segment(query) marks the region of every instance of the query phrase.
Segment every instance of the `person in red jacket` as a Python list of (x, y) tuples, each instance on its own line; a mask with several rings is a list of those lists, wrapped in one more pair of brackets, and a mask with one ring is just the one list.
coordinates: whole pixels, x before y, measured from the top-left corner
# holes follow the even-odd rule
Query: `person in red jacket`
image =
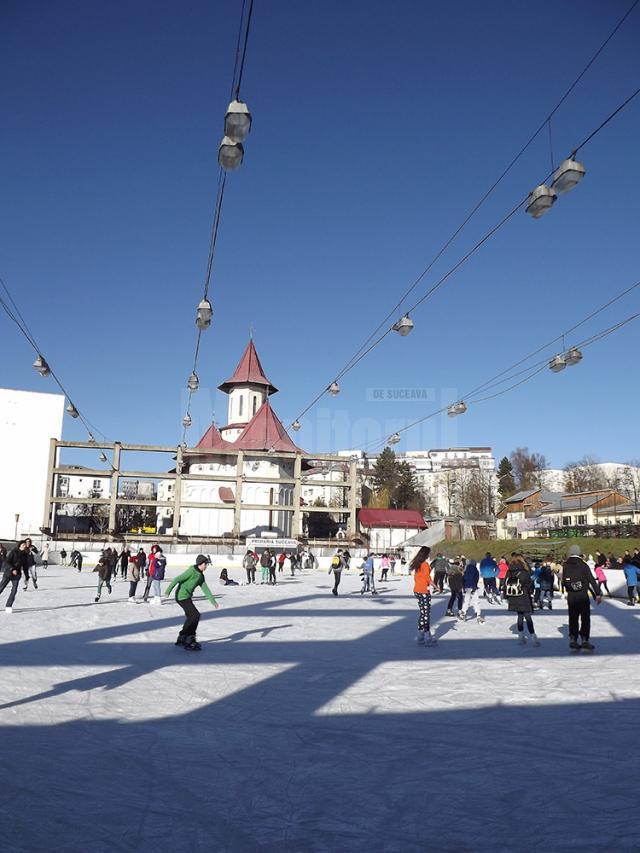
[(508, 564), (504, 556), (498, 561), (498, 574), (497, 576), (499, 584), (499, 591), (500, 595), (504, 600), (505, 596), (505, 582), (506, 576), (509, 570)]

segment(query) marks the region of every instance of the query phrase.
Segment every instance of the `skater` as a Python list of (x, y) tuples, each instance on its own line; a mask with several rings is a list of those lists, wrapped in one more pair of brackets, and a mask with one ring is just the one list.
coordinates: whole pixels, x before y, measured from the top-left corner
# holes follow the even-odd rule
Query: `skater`
[(256, 561), (254, 552), (250, 549), (248, 549), (243, 559), (243, 568), (245, 569), (247, 577), (247, 584), (255, 584)]
[(633, 563), (630, 555), (626, 555), (623, 559), (623, 571), (626, 579), (628, 599), (627, 604), (634, 607), (636, 599), (635, 595), (638, 582), (638, 576), (639, 572), (637, 566)]
[(283, 551), (279, 554), (278, 559), (278, 572), (281, 573), (283, 572), (283, 569), (286, 558), (286, 555), (284, 551)]
[(337, 597), (338, 593), (338, 588), (340, 583), (342, 571), (344, 567), (344, 561), (342, 553), (339, 549), (332, 559), (329, 570), (329, 574), (333, 573), (334, 577), (334, 585), (332, 590), (332, 594)]
[(123, 580), (126, 575), (128, 563), (131, 556), (131, 553), (128, 547), (123, 546), (123, 549), (119, 555), (120, 575)]
[(457, 602), (457, 614), (459, 615), (462, 610), (463, 600), (463, 572), (459, 563), (455, 560), (450, 566), (447, 574), (450, 592), (450, 595), (447, 607), (446, 616), (454, 616), (453, 605)]
[(479, 569), (483, 582), (483, 597), (486, 597), (489, 603), (499, 603), (498, 591), (496, 581), (499, 570), (498, 565), (492, 556), (490, 552), (487, 552), (484, 558), (481, 560)]
[(596, 578), (600, 586), (602, 592), (602, 586), (606, 590), (609, 598), (613, 597), (608, 587), (607, 578), (604, 569), (604, 564), (597, 564), (595, 568), (595, 572)]
[(154, 575), (155, 565), (157, 554), (160, 551), (161, 552), (160, 546), (152, 545), (147, 564), (147, 577), (143, 597), (143, 602), (147, 603), (151, 587), (152, 582)]
[(552, 610), (552, 605), (554, 582), (554, 573), (549, 563), (546, 560), (541, 567), (539, 578), (540, 586), (539, 610), (543, 610), (546, 604), (549, 610)]
[[(590, 589), (594, 592), (596, 604), (600, 604), (601, 600), (599, 587), (588, 566), (580, 557), (580, 548), (576, 545), (569, 547), (569, 555), (563, 566), (562, 583), (567, 592), (570, 649), (577, 651), (581, 649), (589, 651), (595, 649), (590, 640), (590, 603), (588, 593)], [(582, 646), (578, 642), (579, 636), (582, 640)]]
[(377, 594), (375, 587), (374, 566), (374, 557), (369, 553), (363, 562), (361, 567), (362, 571), (361, 578), (362, 576), (362, 582), (361, 595), (368, 590), (373, 595)]
[(50, 546), (48, 541), (46, 541), (43, 546), (42, 551), (42, 569), (48, 569), (49, 557)]
[(269, 585), (276, 585), (276, 558), (274, 553), (269, 552)]
[(229, 578), (227, 568), (222, 568), (220, 575), (220, 580), (222, 584), (226, 586), (231, 585), (239, 585), (235, 580)]
[(77, 550), (76, 549), (75, 556), (75, 565), (79, 574), (82, 570), (83, 560), (84, 559), (82, 553)]
[(351, 557), (350, 553), (348, 549), (344, 549), (342, 556), (344, 566), (345, 570), (349, 570), (350, 565)]
[(128, 604), (137, 604), (135, 596), (138, 583), (140, 579), (141, 572), (136, 559), (132, 557), (128, 563), (127, 580), (129, 583), (129, 589)]
[(147, 556), (144, 550), (141, 545), (138, 551), (136, 559), (137, 566), (140, 572), (140, 576), (143, 576), (147, 561)]
[(36, 556), (38, 552), (33, 544), (31, 539), (27, 537), (24, 541), (25, 545), (26, 565), (23, 569), (24, 583), (23, 589), (26, 591), (28, 588), (30, 578), (35, 589), (38, 589), (37, 580), (37, 573)]
[(395, 573), (395, 567), (397, 560), (397, 555), (393, 552), (390, 557), (390, 566), (391, 574), (394, 575)]
[(479, 571), (477, 567), (476, 561), (471, 559), (468, 563), (464, 571), (463, 578), (463, 588), (464, 592), (463, 609), (458, 613), (460, 621), (465, 621), (469, 608), (473, 606), (478, 623), (484, 623), (485, 620), (481, 612), (479, 601), (478, 587), (479, 579)]
[(531, 575), (533, 583), (534, 595), (533, 603), (534, 609), (540, 607), (541, 586), (540, 585), (540, 575), (542, 567), (540, 561), (535, 561), (532, 575)]
[(447, 573), (447, 568), (448, 564), (446, 559), (443, 557), (442, 553), (438, 553), (430, 568), (434, 574), (434, 592), (444, 593), (444, 584)]
[(94, 569), (98, 574), (98, 583), (96, 595), (94, 602), (97, 603), (100, 599), (103, 585), (105, 585), (110, 596), (112, 591), (111, 582), (111, 570), (109, 562), (103, 554), (99, 559), (95, 569)]
[(200, 613), (194, 605), (192, 599), (192, 594), (200, 586), (209, 601), (216, 609), (220, 606), (210, 591), (205, 581), (204, 576), (208, 561), (204, 555), (198, 555), (194, 565), (173, 580), (166, 591), (167, 597), (176, 586), (176, 601), (185, 613), (185, 621), (176, 641), (176, 645), (180, 645), (189, 650), (200, 650), (201, 646), (195, 638), (200, 617)]
[[(165, 578), (166, 565), (167, 561), (160, 546), (155, 546), (156, 549), (152, 572), (150, 576), (150, 580), (147, 585), (153, 597), (153, 604), (162, 605), (161, 581)], [(145, 589), (145, 594), (144, 601), (147, 601), (148, 597), (147, 589)]]
[(5, 613), (11, 613), (23, 571), (27, 564), (26, 542), (22, 540), (8, 553), (3, 565), (3, 574), (0, 583), (0, 594), (3, 592), (7, 585), (11, 584), (11, 590), (5, 606)]
[(388, 572), (390, 567), (390, 563), (388, 555), (386, 553), (382, 555), (381, 562), (381, 571), (380, 582), (387, 581), (388, 579)]
[(419, 609), (418, 626), (418, 633), (415, 641), (420, 645), (433, 645), (434, 639), (430, 627), (430, 617), (431, 599), (430, 588), (435, 585), (431, 577), (431, 568), (428, 561), (430, 550), (428, 546), (422, 546), (410, 564), (409, 570), (414, 573), (414, 595), (417, 600)]
[(507, 562), (504, 556), (499, 559), (498, 565), (498, 576), (499, 592), (500, 598), (504, 601), (505, 597), (504, 588), (506, 575), (508, 572), (509, 567)]
[(270, 554), (269, 549), (265, 549), (260, 559), (261, 573), (261, 584), (269, 583), (269, 576)]
[(60, 552), (61, 564), (62, 566), (66, 566), (67, 562), (67, 553), (65, 549), (63, 548)]
[(532, 618), (533, 607), (532, 594), (532, 579), (529, 571), (524, 561), (512, 560), (505, 581), (505, 594), (508, 604), (508, 610), (517, 613), (517, 622), (518, 640), (521, 645), (527, 644), (524, 632), (524, 622), (526, 622), (530, 637), (535, 646), (539, 645)]

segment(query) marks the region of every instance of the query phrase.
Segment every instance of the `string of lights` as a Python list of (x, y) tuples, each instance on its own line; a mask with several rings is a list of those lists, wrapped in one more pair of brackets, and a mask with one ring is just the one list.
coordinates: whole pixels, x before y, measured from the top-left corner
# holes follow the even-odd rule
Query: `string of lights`
[[(335, 396), (340, 393), (339, 380), (348, 373), (373, 350), (393, 331), (404, 337), (414, 329), (414, 323), (410, 315), (428, 299), (522, 208), (534, 218), (538, 218), (548, 211), (555, 202), (557, 195), (567, 192), (578, 184), (586, 173), (584, 166), (576, 162), (574, 158), (577, 152), (583, 148), (640, 94), (639, 87), (617, 107), (592, 131), (577, 145), (573, 148), (571, 153), (555, 171), (548, 173), (540, 184), (525, 197), (521, 197), (515, 205), (491, 228), (433, 285), (409, 308), (403, 317), (391, 326), (387, 328), (356, 357), (352, 358), (339, 372), (330, 384), (322, 389), (300, 413), (290, 426), (295, 430), (300, 429), (302, 419), (326, 393)], [(546, 182), (552, 177), (552, 187), (547, 187)]]

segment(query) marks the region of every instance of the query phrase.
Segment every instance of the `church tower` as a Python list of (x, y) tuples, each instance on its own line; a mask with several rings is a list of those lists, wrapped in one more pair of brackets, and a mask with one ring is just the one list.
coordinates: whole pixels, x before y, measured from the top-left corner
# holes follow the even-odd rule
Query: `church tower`
[(250, 340), (231, 378), (222, 383), (218, 389), (228, 394), (228, 425), (220, 429), (223, 440), (234, 443), (247, 425), (253, 418), (267, 399), (279, 390), (266, 378), (252, 339)]

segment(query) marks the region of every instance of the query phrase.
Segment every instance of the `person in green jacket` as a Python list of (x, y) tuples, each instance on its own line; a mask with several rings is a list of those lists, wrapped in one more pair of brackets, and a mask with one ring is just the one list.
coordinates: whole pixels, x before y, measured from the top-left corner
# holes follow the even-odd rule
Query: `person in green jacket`
[(204, 574), (209, 561), (205, 555), (199, 554), (196, 559), (195, 564), (171, 581), (165, 593), (168, 598), (174, 587), (177, 587), (176, 600), (185, 613), (185, 621), (176, 641), (176, 645), (180, 645), (189, 650), (200, 650), (201, 646), (196, 639), (196, 633), (200, 617), (200, 613), (193, 603), (192, 596), (195, 590), (200, 586), (212, 605), (217, 609), (219, 605), (216, 599), (212, 594), (205, 581)]

